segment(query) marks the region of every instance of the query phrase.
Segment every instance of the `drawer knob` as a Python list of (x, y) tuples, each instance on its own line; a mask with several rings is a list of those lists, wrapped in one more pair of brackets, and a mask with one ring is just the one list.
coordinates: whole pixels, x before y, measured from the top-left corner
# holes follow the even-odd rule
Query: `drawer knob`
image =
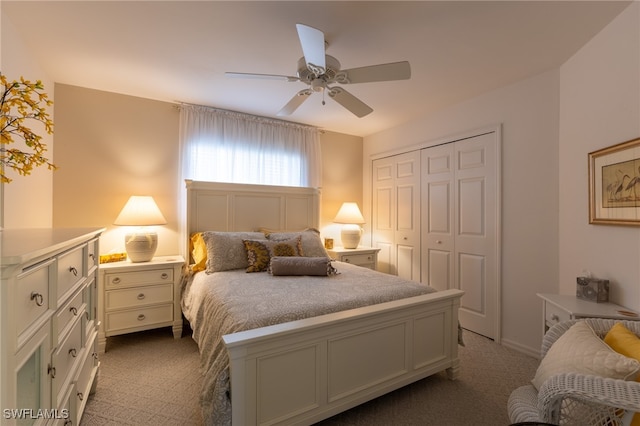
[(556, 314), (552, 314), (551, 316), (551, 320), (557, 322), (559, 321), (559, 316)]
[(42, 294), (36, 292), (32, 292), (30, 296), (30, 300), (34, 301), (35, 300), (36, 305), (39, 306), (43, 306), (44, 303), (44, 299)]
[(115, 277), (112, 281), (112, 283), (116, 284), (120, 283), (121, 279), (119, 277)]
[(68, 310), (75, 316), (77, 316), (78, 313), (77, 308), (73, 307), (72, 307)]
[(345, 258), (344, 261), (345, 263), (349, 263), (350, 260), (347, 258)]
[(440, 240), (436, 240), (437, 245), (438, 244), (441, 244), (443, 242)]
[(70, 348), (68, 352), (73, 358), (77, 357), (77, 352), (75, 348)]
[(77, 277), (78, 273), (78, 270), (74, 267), (70, 267), (69, 270), (73, 275)]
[(84, 397), (82, 392), (78, 392), (77, 395), (79, 400), (81, 401), (85, 398)]
[(368, 256), (367, 259), (370, 260), (372, 259), (371, 256)]
[(166, 273), (163, 273), (161, 276), (162, 279), (166, 279), (170, 276)]
[(143, 300), (145, 297), (146, 296), (142, 293), (141, 293), (137, 295), (137, 299), (139, 300)]
[(95, 359), (97, 360), (99, 356), (97, 352), (93, 352), (91, 356)]
[(95, 256), (94, 253), (89, 253), (89, 257), (93, 260), (95, 260)]
[(145, 315), (143, 314), (139, 314), (137, 318), (139, 321), (143, 321), (145, 319)]

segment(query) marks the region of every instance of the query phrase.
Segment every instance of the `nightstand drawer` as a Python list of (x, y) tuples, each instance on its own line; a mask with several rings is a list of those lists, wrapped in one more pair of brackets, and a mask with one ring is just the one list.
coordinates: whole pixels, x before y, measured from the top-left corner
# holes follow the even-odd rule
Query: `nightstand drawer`
[(374, 262), (375, 256), (372, 254), (353, 254), (351, 255), (345, 255), (341, 256), (341, 260), (346, 263), (349, 263), (357, 265), (362, 265)]
[(131, 286), (145, 284), (155, 284), (164, 282), (173, 283), (173, 269), (166, 268), (164, 269), (151, 270), (143, 271), (129, 272), (107, 273), (105, 276), (105, 283), (107, 289), (121, 288)]
[(71, 290), (77, 283), (85, 277), (83, 257), (86, 246), (81, 246), (73, 250), (60, 256), (58, 260), (57, 295), (59, 301), (61, 301), (68, 296), (67, 292)]
[(109, 312), (106, 313), (106, 328), (107, 332), (129, 329), (140, 327), (143, 328), (147, 326), (160, 323), (173, 322), (173, 303), (164, 305), (123, 311)]
[(105, 297), (105, 308), (107, 311), (119, 309), (163, 303), (173, 303), (173, 286), (171, 282), (167, 284), (152, 286), (144, 286), (133, 288), (115, 290), (107, 291)]
[(570, 314), (566, 311), (550, 303), (545, 302), (545, 313), (546, 311), (545, 319), (546, 327), (550, 327), (560, 322), (567, 321), (571, 319)]

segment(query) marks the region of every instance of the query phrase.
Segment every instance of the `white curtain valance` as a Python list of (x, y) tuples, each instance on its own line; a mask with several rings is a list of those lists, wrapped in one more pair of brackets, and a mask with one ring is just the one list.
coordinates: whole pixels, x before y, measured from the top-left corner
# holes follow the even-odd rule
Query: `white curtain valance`
[(321, 158), (319, 130), (315, 127), (236, 112), (201, 106), (182, 104), (180, 108), (180, 139), (183, 180), (187, 179), (292, 186), (321, 187)]

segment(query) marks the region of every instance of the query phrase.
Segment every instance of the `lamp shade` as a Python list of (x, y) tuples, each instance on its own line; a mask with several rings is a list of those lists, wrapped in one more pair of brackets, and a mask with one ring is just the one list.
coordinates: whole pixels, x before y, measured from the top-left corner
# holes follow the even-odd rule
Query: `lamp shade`
[(358, 207), (357, 203), (353, 202), (345, 202), (341, 207), (336, 216), (334, 220), (335, 223), (352, 224), (364, 224), (365, 222), (364, 218)]
[(144, 226), (163, 225), (167, 223), (167, 222), (154, 200), (152, 196), (131, 196), (114, 222), (115, 225), (128, 226)]

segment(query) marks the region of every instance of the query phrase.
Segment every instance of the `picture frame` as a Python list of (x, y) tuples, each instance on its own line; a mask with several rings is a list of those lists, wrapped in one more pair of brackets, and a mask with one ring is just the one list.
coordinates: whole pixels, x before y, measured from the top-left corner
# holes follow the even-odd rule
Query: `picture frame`
[(638, 138), (588, 153), (589, 171), (589, 224), (640, 226), (640, 138)]

